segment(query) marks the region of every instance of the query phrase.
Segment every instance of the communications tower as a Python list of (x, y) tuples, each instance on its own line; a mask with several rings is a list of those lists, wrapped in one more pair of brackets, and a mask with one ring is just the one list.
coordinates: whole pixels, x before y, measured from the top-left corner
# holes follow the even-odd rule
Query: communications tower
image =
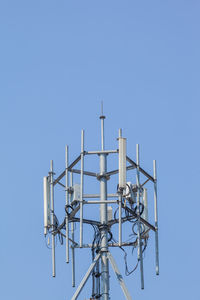
[[(110, 250), (113, 247), (118, 247), (123, 250), (125, 254), (126, 272), (128, 271), (125, 248), (130, 247), (137, 250), (137, 264), (140, 268), (141, 289), (144, 289), (143, 254), (146, 248), (150, 230), (155, 233), (155, 258), (156, 274), (159, 274), (158, 230), (157, 189), (156, 160), (153, 161), (153, 175), (151, 175), (142, 168), (140, 164), (139, 153), (139, 144), (136, 145), (136, 162), (127, 155), (126, 146), (126, 138), (122, 137), (122, 129), (119, 130), (118, 143), (118, 149), (112, 150), (107, 150), (105, 146), (104, 129), (104, 123), (103, 104), (100, 118), (101, 124), (101, 150), (89, 150), (85, 148), (84, 137), (84, 130), (81, 131), (81, 150), (80, 154), (73, 162), (69, 163), (68, 146), (66, 146), (65, 165), (65, 169), (58, 177), (54, 178), (55, 176), (53, 165), (53, 161), (50, 162), (50, 172), (44, 178), (44, 234), (52, 251), (52, 276), (56, 277), (55, 260), (55, 241), (58, 237), (62, 245), (65, 237), (66, 253), (66, 262), (69, 263), (71, 250), (72, 280), (72, 286), (75, 287), (75, 250), (86, 248), (91, 249), (92, 253), (92, 262), (82, 280), (79, 284), (71, 300), (77, 300), (83, 288), (90, 276), (92, 277), (92, 294), (87, 296), (91, 299), (110, 300), (109, 269), (109, 264), (111, 265), (124, 294), (125, 299), (131, 300), (132, 296), (129, 292), (126, 286), (122, 275)], [(60, 224), (55, 214), (54, 203), (54, 189), (57, 185), (65, 189), (65, 199), (63, 203), (64, 220)], [(152, 225), (148, 220), (148, 213), (147, 190), (145, 186), (148, 181), (153, 182), (154, 197), (154, 224)], [(86, 175), (95, 179), (99, 182), (99, 189), (97, 193), (93, 194), (85, 194), (85, 179)], [(88, 156), (95, 156), (99, 161), (99, 169), (95, 172), (85, 170), (84, 163)], [(107, 169), (107, 161), (110, 155), (118, 156), (118, 165), (116, 169), (109, 171)], [(116, 180), (116, 190), (112, 193), (107, 193), (107, 187), (110, 178), (118, 173), (118, 180)], [(86, 243), (84, 239), (85, 225), (90, 225), (94, 230), (94, 236), (91, 236), (91, 243)], [(85, 217), (87, 211), (90, 206), (94, 208), (99, 207), (100, 215), (91, 219)], [(130, 237), (129, 241), (124, 240), (122, 232), (122, 227), (127, 227), (127, 231), (131, 223)], [(136, 176), (132, 180), (127, 182), (127, 171), (136, 170)], [(113, 238), (113, 228), (117, 226), (118, 230), (118, 242)], [(74, 174), (78, 174), (79, 178), (78, 182), (74, 183)], [(79, 238), (75, 237), (75, 224), (77, 228)], [(140, 179), (141, 175), (146, 178), (142, 184)], [(75, 166), (80, 162), (80, 168), (76, 170)], [(69, 295), (66, 300), (70, 299)]]

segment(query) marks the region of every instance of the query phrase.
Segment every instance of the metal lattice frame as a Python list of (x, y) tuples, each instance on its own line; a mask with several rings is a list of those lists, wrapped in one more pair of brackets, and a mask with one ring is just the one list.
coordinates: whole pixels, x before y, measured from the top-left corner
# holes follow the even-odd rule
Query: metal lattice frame
[[(72, 268), (72, 286), (75, 287), (75, 249), (80, 248), (92, 248), (96, 245), (83, 243), (83, 224), (90, 224), (99, 227), (101, 238), (99, 253), (97, 254), (71, 300), (77, 299), (80, 293), (91, 274), (94, 274), (94, 268), (99, 267), (101, 261), (101, 271), (100, 278), (96, 279), (97, 281), (101, 280), (101, 300), (109, 300), (109, 272), (108, 263), (110, 263), (116, 275), (118, 281), (123, 291), (125, 298), (129, 300), (132, 298), (127, 289), (122, 276), (109, 250), (112, 247), (138, 247), (138, 261), (140, 264), (141, 284), (141, 288), (144, 289), (143, 261), (142, 248), (142, 240), (146, 238), (149, 231), (151, 230), (155, 232), (156, 266), (156, 274), (159, 274), (158, 232), (157, 188), (156, 161), (153, 162), (153, 177), (140, 167), (139, 156), (139, 144), (136, 148), (136, 162), (126, 155), (126, 161), (130, 164), (126, 167), (126, 171), (136, 169), (137, 210), (136, 211), (127, 206), (123, 201), (123, 190), (119, 189), (117, 193), (111, 194), (107, 194), (107, 182), (111, 176), (119, 173), (119, 169), (117, 169), (107, 172), (107, 155), (119, 153), (119, 149), (113, 150), (105, 150), (104, 135), (104, 121), (105, 117), (102, 111), (101, 120), (101, 150), (95, 151), (85, 151), (84, 144), (84, 131), (81, 132), (81, 154), (69, 165), (68, 150), (68, 146), (66, 146), (66, 159), (65, 170), (54, 180), (53, 160), (51, 166), (49, 174), (50, 186), (51, 225), (45, 228), (45, 232), (50, 231), (52, 238), (52, 274), (54, 278), (56, 274), (55, 267), (55, 237), (57, 234), (66, 238), (66, 262), (69, 263), (69, 248), (71, 248)], [(150, 180), (154, 185), (154, 199), (155, 225), (150, 224), (146, 219), (141, 216), (140, 209), (140, 189)], [(56, 226), (54, 207), (54, 188), (57, 184), (65, 188), (66, 194), (66, 218), (60, 226)], [(122, 241), (122, 224), (133, 219), (137, 221), (138, 228), (137, 231), (137, 241), (126, 243)], [(100, 182), (100, 194), (84, 194), (84, 176), (89, 176), (94, 177)], [(84, 160), (87, 155), (99, 155), (100, 167), (99, 173), (96, 173), (84, 170)], [(95, 220), (85, 219), (83, 210), (84, 206), (89, 205), (100, 205), (100, 220)], [(80, 174), (80, 200), (73, 204), (73, 174)], [(108, 241), (108, 230), (116, 223), (119, 227), (119, 243), (113, 243)], [(116, 205), (119, 209), (119, 217), (108, 221), (107, 214), (107, 204), (111, 204)], [(80, 223), (80, 237), (79, 242), (74, 240), (74, 223)], [(148, 179), (142, 184), (140, 182), (140, 172)], [(73, 168), (80, 162), (81, 166), (80, 170)], [(127, 212), (128, 216), (122, 217), (122, 210)], [(141, 231), (141, 223), (146, 229), (145, 233)], [(69, 227), (71, 223), (71, 237), (69, 237)], [(120, 129), (119, 134), (119, 138), (121, 138), (122, 133)], [(60, 181), (65, 177), (65, 184)], [(61, 231), (64, 229), (67, 230), (65, 234)], [(81, 217), (75, 217), (78, 212)]]

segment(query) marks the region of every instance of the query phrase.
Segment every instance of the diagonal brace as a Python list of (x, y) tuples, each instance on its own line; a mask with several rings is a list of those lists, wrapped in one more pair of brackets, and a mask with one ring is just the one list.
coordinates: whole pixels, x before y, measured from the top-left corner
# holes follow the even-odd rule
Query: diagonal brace
[(80, 284), (75, 293), (71, 299), (71, 300), (75, 300), (77, 299), (79, 295), (86, 283), (93, 270), (101, 255), (101, 253), (98, 253), (97, 255), (90, 266), (87, 272), (83, 278)]
[(126, 286), (122, 276), (119, 270), (113, 257), (109, 251), (107, 254), (108, 257), (114, 272), (115, 272), (117, 279), (118, 280), (124, 294), (126, 299), (128, 300), (132, 300), (132, 298)]

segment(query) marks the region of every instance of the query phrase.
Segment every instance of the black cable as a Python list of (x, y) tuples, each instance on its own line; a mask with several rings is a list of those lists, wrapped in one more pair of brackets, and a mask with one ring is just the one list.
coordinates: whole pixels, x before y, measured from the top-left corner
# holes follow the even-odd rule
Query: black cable
[(74, 210), (73, 206), (69, 205), (65, 205), (65, 211), (68, 216), (71, 214), (68, 212), (68, 208), (70, 208), (72, 212)]
[[(144, 204), (143, 203), (139, 203), (139, 210), (140, 216), (141, 216), (144, 210)], [(137, 213), (137, 204), (134, 209), (134, 212)], [(141, 206), (142, 209), (140, 209)]]
[[(100, 290), (100, 280), (98, 279), (100, 275), (99, 272), (99, 267), (98, 263), (97, 263), (92, 273), (92, 298), (94, 298), (99, 299), (100, 295), (99, 296)], [(100, 231), (98, 227), (92, 224), (91, 224), (93, 228), (94, 232), (94, 237), (93, 239), (91, 251), (92, 251), (92, 261), (94, 260), (95, 254), (95, 250), (97, 254), (97, 252), (99, 252), (100, 235)]]
[(145, 253), (145, 251), (147, 247), (147, 239), (144, 239), (145, 245), (144, 243), (144, 248), (142, 249), (142, 253)]
[(118, 219), (116, 217), (117, 212), (119, 209), (119, 208), (118, 206), (114, 213), (114, 220), (117, 221)]
[[(130, 271), (128, 270), (127, 257), (127, 253), (123, 247), (121, 246), (118, 247), (124, 252), (125, 271), (125, 275), (128, 276), (131, 274), (137, 269), (138, 265), (139, 262), (138, 261), (134, 268)], [(115, 239), (113, 237), (112, 240), (116, 243), (117, 243)]]
[[(145, 225), (144, 227), (143, 223), (140, 222), (140, 234), (142, 235), (145, 231)], [(137, 235), (137, 231), (136, 233), (135, 228), (136, 224), (138, 227), (138, 220), (135, 220), (137, 221), (133, 224), (132, 229), (134, 235)]]
[(112, 239), (113, 237), (113, 236), (111, 231), (109, 229), (108, 232), (110, 236), (108, 240), (109, 243)]

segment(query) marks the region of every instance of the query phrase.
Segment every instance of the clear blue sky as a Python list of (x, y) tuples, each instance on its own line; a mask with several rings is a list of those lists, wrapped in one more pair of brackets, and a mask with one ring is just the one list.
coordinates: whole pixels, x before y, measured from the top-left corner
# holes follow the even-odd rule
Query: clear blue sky
[[(145, 291), (140, 291), (138, 271), (131, 276), (125, 279), (134, 300), (200, 299), (199, 284), (199, 254), (200, 248), (198, 222), (200, 206), (199, 197), (199, 156), (200, 150), (199, 131), (200, 91), (199, 83), (200, 71), (200, 20), (199, 16), (200, 4), (199, 0), (139, 1), (107, 1), (29, 0), (0, 0), (0, 122), (1, 134), (0, 161), (1, 203), (0, 280), (1, 284), (0, 298), (6, 300), (70, 300), (73, 293), (71, 286), (71, 267), (65, 264), (65, 247), (57, 246), (57, 279), (51, 279), (51, 254), (45, 245), (43, 234), (43, 195), (42, 179), (48, 172), (50, 159), (54, 159), (56, 174), (64, 170), (64, 158), (65, 144), (70, 144), (70, 161), (80, 153), (80, 132), (83, 127), (86, 132), (86, 145), (89, 150), (94, 150), (100, 146), (99, 121), (100, 101), (104, 100), (106, 118), (106, 146), (113, 149), (117, 147), (116, 139), (119, 127), (123, 127), (123, 134), (128, 140), (128, 153), (135, 160), (135, 144), (139, 142), (141, 150), (141, 165), (152, 174), (152, 160), (156, 159), (158, 163), (159, 220), (160, 228), (160, 276), (156, 278), (154, 270), (154, 239), (151, 235), (145, 258)], [(90, 264), (90, 257), (82, 250), (77, 257), (77, 284)], [(124, 299), (112, 272), (111, 299)], [(120, 250), (113, 252), (124, 275), (123, 257)], [(56, 209), (64, 205), (64, 191), (56, 198)], [(90, 283), (79, 299), (90, 298)], [(134, 259), (129, 255), (129, 266), (134, 265)]]

